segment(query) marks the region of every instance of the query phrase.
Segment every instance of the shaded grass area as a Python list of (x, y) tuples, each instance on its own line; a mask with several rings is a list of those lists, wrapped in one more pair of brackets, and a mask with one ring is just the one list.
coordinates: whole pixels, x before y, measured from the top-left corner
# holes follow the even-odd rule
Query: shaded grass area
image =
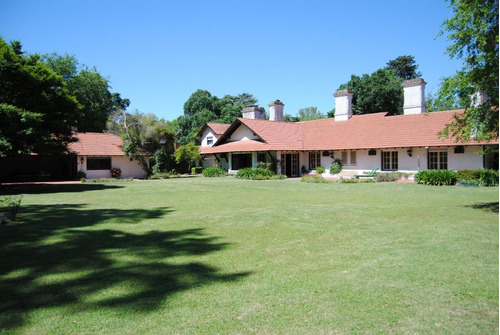
[(310, 333), (425, 333), (482, 334), (498, 332), (498, 188), (432, 187), (410, 184), (306, 184), (296, 180), (255, 182), (223, 178), (129, 182), (118, 187), (97, 184), (95, 189), (50, 188), (24, 189), (25, 198), (19, 216), (20, 222), (0, 227), (0, 297), (0, 329), (26, 333)]

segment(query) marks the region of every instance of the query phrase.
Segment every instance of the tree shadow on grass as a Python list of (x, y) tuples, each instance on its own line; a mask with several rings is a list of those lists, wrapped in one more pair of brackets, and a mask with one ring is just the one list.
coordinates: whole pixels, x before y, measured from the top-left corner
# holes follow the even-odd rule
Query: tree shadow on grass
[(96, 191), (108, 189), (116, 189), (125, 187), (122, 184), (117, 182), (116, 184), (108, 183), (98, 184), (100, 183), (70, 184), (21, 184), (0, 185), (0, 195), (36, 194), (62, 193), (66, 193), (92, 191)]
[[(11, 223), (0, 227), (0, 330), (14, 330), (24, 325), (28, 321), (27, 316), (31, 311), (52, 307), (74, 306), (78, 310), (98, 308), (123, 308), (139, 312), (152, 312), (167, 301), (172, 294), (196, 287), (218, 282), (232, 282), (244, 277), (250, 273), (227, 273), (199, 261), (197, 256), (223, 250), (229, 244), (217, 242), (218, 238), (204, 234), (202, 229), (173, 230), (165, 231), (151, 230), (140, 233), (130, 232), (130, 223), (145, 224), (149, 219), (164, 220), (171, 210), (167, 208), (146, 209), (87, 209), (81, 205), (57, 205), (43, 206), (23, 206), (23, 223)], [(99, 229), (98, 225), (108, 220), (116, 224), (126, 224), (123, 229)], [(173, 258), (184, 255), (182, 262)], [(157, 228), (163, 223), (156, 223)]]
[(483, 203), (480, 203), (473, 205), (466, 206), (476, 209), (480, 209), (486, 211), (490, 211), (494, 213), (498, 213), (499, 211), (499, 203), (497, 202), (487, 202)]

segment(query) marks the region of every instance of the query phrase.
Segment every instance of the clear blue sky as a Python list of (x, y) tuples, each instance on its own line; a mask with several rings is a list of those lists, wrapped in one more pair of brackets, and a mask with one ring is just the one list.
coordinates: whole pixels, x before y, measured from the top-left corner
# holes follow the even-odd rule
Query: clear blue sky
[(7, 40), (21, 40), (25, 51), (32, 53), (57, 53), (74, 55), (81, 64), (93, 67), (110, 80), (113, 91), (131, 100), (130, 108), (171, 120), (183, 114), (183, 104), (196, 89), (205, 89), (220, 98), (226, 94), (235, 95), (246, 92), (254, 95), (265, 109), (270, 101), (279, 99), (285, 103), (285, 113), (295, 115), (300, 108), (315, 106), (325, 114), (334, 108), (333, 92), (353, 74), (371, 73), (385, 66), (388, 61), (402, 55), (413, 55), (427, 84), (426, 93), (437, 92), (441, 78), (453, 74), (461, 65), (460, 61), (450, 60), (445, 50), (448, 43), (444, 36), (436, 39), (443, 21), (452, 15), (447, 2), (439, 0), (292, 1), (224, 1), (136, 1), (93, 1), (54, 1), (0, 0), (0, 35)]

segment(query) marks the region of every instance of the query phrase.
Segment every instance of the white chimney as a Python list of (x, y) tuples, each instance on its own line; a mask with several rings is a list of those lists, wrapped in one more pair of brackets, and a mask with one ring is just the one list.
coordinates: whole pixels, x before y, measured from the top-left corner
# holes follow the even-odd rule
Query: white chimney
[(257, 105), (254, 105), (243, 108), (242, 113), (242, 117), (248, 119), (265, 119), (265, 112), (264, 108), (256, 106)]
[(421, 78), (417, 78), (415, 79), (406, 80), (403, 82), (404, 98), (404, 115), (408, 115), (415, 114), (425, 113), (425, 88), (426, 82)]
[(333, 94), (335, 98), (335, 121), (346, 121), (350, 119), (353, 115), (352, 108), (352, 101), (353, 93), (348, 90), (338, 90)]
[(270, 102), (268, 106), (269, 106), (269, 120), (272, 121), (283, 121), (283, 115), (284, 105), (278, 98), (277, 100)]

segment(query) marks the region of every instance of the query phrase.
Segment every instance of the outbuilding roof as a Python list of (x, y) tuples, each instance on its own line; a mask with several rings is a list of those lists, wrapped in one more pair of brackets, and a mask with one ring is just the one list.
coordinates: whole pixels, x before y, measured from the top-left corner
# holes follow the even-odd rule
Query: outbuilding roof
[(116, 135), (108, 133), (101, 133), (87, 132), (85, 133), (76, 133), (75, 136), (78, 140), (77, 142), (73, 142), (68, 144), (70, 151), (81, 156), (125, 156), (122, 146), (122, 139)]

